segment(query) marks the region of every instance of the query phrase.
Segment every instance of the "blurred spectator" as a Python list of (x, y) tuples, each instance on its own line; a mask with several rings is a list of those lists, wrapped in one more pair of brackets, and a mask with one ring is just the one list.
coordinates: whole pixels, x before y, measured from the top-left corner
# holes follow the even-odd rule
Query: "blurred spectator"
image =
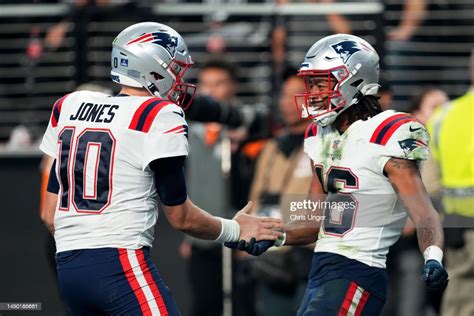
[(221, 108), (225, 110), (224, 105), (237, 109), (242, 116), (252, 116), (253, 119), (240, 127), (232, 129), (225, 129), (222, 125), (215, 123), (210, 123), (206, 124), (202, 127), (204, 132), (203, 136), (205, 145), (210, 149), (221, 148), (220, 140), (230, 141), (231, 157), (230, 182), (231, 190), (231, 207), (237, 209), (246, 204), (248, 199), (248, 194), (253, 175), (254, 167), (256, 159), (264, 143), (264, 139), (268, 136), (269, 131), (266, 107), (260, 104), (244, 104), (239, 101), (237, 97), (238, 82), (239, 78), (237, 69), (235, 65), (221, 59), (215, 59), (209, 61), (203, 65), (198, 77), (198, 92), (202, 95), (208, 95), (223, 105)]
[[(438, 311), (427, 312), (431, 306), (438, 310), (440, 306), (432, 303), (428, 305), (427, 299), (432, 299), (433, 294), (425, 295), (425, 286), (418, 276), (420, 272), (418, 267), (423, 264), (423, 259), (419, 251), (417, 239), (415, 232), (415, 226), (411, 220), (407, 218), (407, 222), (404, 228), (400, 239), (390, 250), (387, 262), (387, 271), (389, 275), (390, 283), (389, 281), (390, 292), (383, 313), (384, 316), (393, 315), (424, 315)], [(427, 89), (414, 97), (408, 110), (415, 118), (423, 124), (433, 115), (436, 108), (448, 101), (448, 96), (442, 90), (436, 89)], [(428, 188), (431, 184), (428, 179), (433, 179), (437, 182), (440, 182), (436, 178), (439, 174), (432, 169), (433, 160), (431, 156), (429, 159), (423, 162), (421, 170), (423, 181)], [(439, 206), (435, 208), (439, 211)]]
[(380, 85), (378, 93), (379, 99), (380, 97), (379, 102), (383, 111), (387, 110), (392, 108), (393, 96), (393, 91), (391, 87), (390, 83), (386, 78), (382, 76), (380, 79), (379, 83)]
[[(187, 172), (190, 197), (198, 203), (204, 203), (203, 208), (217, 212), (212, 215), (219, 215), (224, 216), (229, 210), (229, 185), (222, 173), (221, 131), (222, 125), (215, 123), (192, 123), (190, 127), (190, 145), (193, 152), (187, 159)], [(204, 315), (221, 315), (223, 307), (222, 276), (222, 249), (220, 244), (188, 238), (181, 244), (181, 254), (188, 259), (188, 273), (191, 290), (191, 315), (195, 316)], [(237, 86), (235, 69), (230, 63), (219, 66), (204, 65), (198, 76), (198, 94), (207, 95), (218, 101), (231, 103), (235, 101)], [(206, 187), (202, 186), (202, 180), (206, 178)], [(209, 192), (212, 192), (212, 198), (209, 198)]]
[(58, 49), (62, 45), (67, 32), (69, 31), (69, 23), (73, 20), (75, 15), (87, 9), (94, 8), (103, 9), (110, 5), (121, 5), (131, 2), (127, 0), (75, 0), (67, 1), (65, 0), (61, 2), (72, 3), (73, 7), (71, 11), (71, 15), (67, 18), (59, 23), (54, 25), (50, 28), (48, 30), (45, 37), (45, 42), (46, 46), (52, 49)]
[(75, 82), (79, 84), (93, 80), (98, 79), (93, 72), (89, 72), (89, 68), (94, 64), (90, 60), (89, 52), (90, 46), (89, 38), (94, 37), (94, 31), (90, 30), (89, 26), (89, 22), (94, 21), (107, 21), (111, 20), (118, 21), (122, 19), (141, 19), (144, 14), (137, 5), (139, 1), (119, 0), (64, 0), (60, 2), (71, 3), (71, 8), (67, 16), (60, 22), (54, 25), (47, 30), (44, 41), (45, 48), (51, 50), (62, 50), (66, 44), (65, 38), (68, 34), (72, 38), (72, 42), (67, 44), (73, 47), (76, 52), (74, 62), (76, 70), (75, 75)]
[(26, 127), (22, 125), (17, 125), (12, 131), (9, 139), (6, 145), (6, 148), (11, 151), (24, 149), (30, 147), (32, 144), (32, 137), (30, 132), (27, 127)]
[[(284, 215), (285, 209), (283, 202), (285, 197), (306, 196), (312, 177), (312, 173), (309, 159), (303, 152), (304, 133), (308, 124), (308, 120), (302, 119), (294, 104), (294, 95), (305, 90), (305, 84), (303, 79), (296, 76), (296, 70), (292, 70), (286, 77), (283, 83), (282, 91), (279, 101), (279, 109), (285, 124), (285, 129), (283, 133), (269, 141), (265, 146), (258, 160), (255, 175), (252, 185), (250, 198), (254, 203), (254, 211), (263, 216), (282, 217), (289, 218), (289, 214)], [(303, 297), (313, 252), (311, 247), (286, 247), (282, 248), (273, 248), (268, 252), (251, 261), (257, 283), (257, 305), (258, 315), (265, 316), (278, 316), (295, 315)]]
[[(414, 73), (411, 71), (419, 70), (419, 66), (410, 63), (410, 57), (417, 54), (412, 51), (416, 51), (417, 47), (414, 43), (417, 39), (418, 30), (427, 15), (428, 9), (427, 0), (403, 0), (395, 2), (387, 0), (383, 0), (386, 10), (399, 12), (398, 19), (385, 21), (389, 30), (386, 36), (387, 43), (386, 46), (386, 55), (389, 56), (387, 67), (390, 77), (391, 82), (396, 82), (401, 85), (406, 86), (411, 90), (417, 90), (421, 84), (421, 80), (419, 78), (421, 73), (416, 73), (410, 76), (405, 75), (404, 73)], [(396, 88), (395, 92), (397, 99), (407, 93), (398, 92), (403, 88)]]
[[(279, 15), (276, 20), (276, 24), (272, 33), (272, 53), (273, 63), (278, 76), (281, 75), (286, 63), (286, 55), (287, 27), (286, 25), (288, 21), (284, 16)], [(325, 17), (330, 27), (332, 33), (342, 33), (351, 34), (351, 27), (349, 21), (342, 15), (333, 13), (335, 14), (329, 14)], [(304, 0), (304, 2), (311, 3), (319, 3), (326, 4), (336, 2), (333, 0)], [(302, 1), (292, 0), (276, 0), (276, 5), (281, 5)]]
[[(410, 111), (418, 121), (419, 121), (426, 126), (428, 122), (438, 108), (446, 106), (449, 101), (449, 98), (443, 90), (437, 89), (427, 89), (413, 98), (411, 105)], [(421, 176), (429, 195), (438, 211), (441, 206), (439, 202), (441, 190), (439, 169), (431, 154), (428, 159), (422, 163), (420, 170)]]
[[(438, 89), (428, 89), (414, 98), (412, 105), (412, 112), (417, 120), (426, 125), (431, 117), (433, 116), (438, 107), (445, 107), (449, 101), (447, 94), (443, 91)], [(440, 201), (442, 188), (440, 181), (441, 176), (437, 164), (432, 155), (430, 155), (426, 161), (422, 163), (420, 170), (421, 176), (429, 195), (437, 209), (440, 210), (441, 206)]]
[(432, 139), (430, 143), (433, 156), (439, 165), (443, 190), (442, 200), (445, 214), (444, 220), (445, 234), (445, 262), (450, 275), (450, 281), (445, 294), (442, 305), (442, 316), (463, 316), (474, 315), (474, 303), (473, 299), (474, 287), (474, 156), (473, 152), (474, 142), (474, 49), (471, 53), (471, 87), (466, 94), (452, 101), (449, 108), (440, 109), (430, 121), (428, 125)]
[[(239, 156), (244, 149), (241, 145), (248, 137), (247, 129), (243, 128), (228, 131), (221, 125), (217, 123), (193, 123), (190, 127), (190, 144), (193, 154), (187, 158), (189, 193), (190, 197), (205, 208), (219, 213), (214, 213), (214, 215), (224, 216), (232, 210), (229, 178), (231, 156)], [(222, 248), (220, 244), (188, 238), (182, 244), (180, 250), (182, 256), (189, 259), (189, 274), (192, 296), (191, 300), (192, 310), (191, 315), (222, 315)], [(238, 85), (238, 77), (237, 70), (234, 65), (222, 60), (210, 60), (202, 67), (198, 77), (198, 94), (207, 95), (219, 102), (235, 107), (242, 107), (236, 96)], [(236, 183), (245, 183), (240, 180), (243, 165), (232, 166), (235, 171), (230, 178), (237, 178)], [(237, 190), (232, 189), (233, 194), (241, 193), (243, 189), (248, 191), (244, 184)], [(199, 102), (205, 99), (201, 96), (196, 97)], [(201, 185), (204, 178), (206, 182), (206, 186)], [(259, 149), (257, 148), (254, 154), (258, 155)], [(209, 192), (212, 192), (212, 198), (209, 198)], [(242, 198), (247, 201), (247, 194)], [(200, 110), (196, 106), (196, 111)]]
[(387, 35), (388, 39), (392, 41), (407, 41), (411, 39), (422, 22), (426, 14), (427, 7), (426, 0), (403, 0), (403, 9), (401, 18), (398, 26), (392, 29)]
[(429, 119), (431, 118), (438, 106), (442, 105), (449, 101), (447, 94), (443, 90), (437, 89), (428, 89), (418, 94), (412, 101), (410, 112), (419, 121), (423, 124), (426, 125)]
[[(443, 86), (450, 95), (459, 95), (458, 88), (469, 85), (468, 78), (468, 71), (459, 68), (460, 73), (454, 77), (450, 77), (454, 70), (453, 60), (467, 57), (472, 43), (472, 33), (464, 31), (471, 26), (461, 26), (464, 20), (462, 16), (466, 11), (472, 9), (472, 1), (468, 6), (465, 2), (450, 1), (404, 0), (393, 1), (385, 0), (385, 23), (388, 30), (386, 46), (387, 50), (385, 59), (390, 75), (391, 82), (396, 84), (394, 91), (396, 96), (397, 106), (402, 104), (398, 101), (407, 101), (409, 95), (415, 95), (416, 91), (427, 86)], [(460, 43), (465, 47), (455, 50), (449, 47), (459, 47)]]
[[(46, 46), (52, 49), (58, 49), (62, 45), (65, 38), (66, 34), (69, 30), (69, 24), (73, 19), (73, 15), (77, 14), (77, 12), (85, 9), (89, 7), (103, 8), (117, 1), (111, 0), (75, 0), (73, 1), (61, 1), (63, 2), (72, 3), (73, 7), (71, 10), (71, 15), (67, 18), (59, 23), (54, 25), (50, 28), (48, 30), (45, 37), (45, 42)], [(121, 4), (129, 1), (119, 1), (117, 2)]]

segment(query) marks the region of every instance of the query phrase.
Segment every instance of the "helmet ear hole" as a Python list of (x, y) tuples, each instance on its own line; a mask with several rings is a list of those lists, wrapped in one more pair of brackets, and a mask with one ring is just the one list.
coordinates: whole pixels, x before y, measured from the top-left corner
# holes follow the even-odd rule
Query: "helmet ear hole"
[(165, 78), (159, 74), (155, 72), (150, 72), (150, 73), (154, 78), (156, 80), (160, 80)]
[(360, 86), (363, 82), (365, 80), (361, 79), (358, 79), (360, 80), (357, 80), (352, 83), (351, 82), (351, 86), (356, 87), (356, 88)]

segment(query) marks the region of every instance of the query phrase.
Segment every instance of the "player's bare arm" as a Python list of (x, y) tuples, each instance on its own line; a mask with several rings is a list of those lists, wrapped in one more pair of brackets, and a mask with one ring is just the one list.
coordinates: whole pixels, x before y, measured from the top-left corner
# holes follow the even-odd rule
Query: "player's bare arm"
[[(306, 221), (304, 227), (300, 227), (297, 223), (293, 223), (291, 222), (285, 227), (286, 237), (285, 245), (305, 245), (310, 244), (316, 242), (320, 227), (321, 222), (317, 221)], [(308, 194), (308, 197), (311, 201), (324, 200), (326, 195), (313, 167), (314, 165), (313, 161), (311, 161), (311, 167), (313, 175)], [(315, 215), (320, 216), (323, 214), (323, 210), (320, 207), (315, 213)]]
[[(227, 220), (223, 220), (211, 215), (197, 206), (188, 198), (183, 204), (175, 206), (169, 206), (163, 205), (166, 215), (171, 225), (176, 229), (186, 233), (194, 237), (202, 239), (213, 240), (219, 239)], [(283, 228), (281, 220), (272, 218), (260, 217), (249, 215), (253, 204), (250, 201), (242, 210), (238, 212), (234, 218), (240, 228), (240, 233), (239, 238), (248, 241), (253, 237), (259, 240), (276, 240), (282, 234), (274, 229)]]
[(57, 202), (58, 196), (59, 184), (56, 177), (55, 168), (55, 161), (54, 159), (50, 169), (50, 173), (49, 173), (47, 189), (44, 196), (44, 202), (40, 211), (40, 217), (46, 227), (50, 233), (54, 236), (54, 219)]
[(389, 180), (416, 227), (419, 246), (425, 259), (425, 263), (422, 274), (421, 279), (426, 283), (428, 287), (436, 290), (444, 288), (447, 284), (448, 280), (448, 275), (442, 264), (444, 240), (444, 235), (439, 217), (432, 205), (422, 181), (416, 162), (404, 159), (391, 158), (384, 167), (384, 171), (388, 175)]
[(52, 193), (50, 192), (46, 192), (45, 194), (43, 207), (41, 211), (40, 210), (40, 215), (41, 219), (46, 227), (50, 233), (54, 236), (54, 218), (55, 210), (57, 202), (57, 194)]
[(281, 232), (274, 231), (282, 228), (283, 224), (279, 219), (266, 218), (249, 215), (253, 204), (250, 202), (231, 220), (213, 216), (208, 213), (197, 206), (188, 198), (187, 193), (183, 168), (184, 166), (185, 156), (176, 156), (178, 157), (158, 159), (150, 163), (150, 168), (154, 171), (156, 189), (164, 209), (166, 215), (172, 227), (200, 239), (204, 239), (213, 240), (221, 242), (232, 242), (240, 240), (248, 241), (252, 238), (259, 240), (276, 240), (281, 234)]
[(391, 158), (386, 164), (384, 169), (393, 187), (415, 225), (417, 230), (417, 234), (419, 246), (422, 253), (428, 247), (432, 245), (442, 248), (444, 244), (444, 236), (440, 220), (438, 214), (433, 206), (422, 182), (416, 162), (410, 160), (395, 158)]
[[(234, 249), (244, 250), (248, 253), (256, 256), (260, 255), (266, 251), (271, 247), (280, 247), (286, 245), (307, 245), (316, 242), (320, 227), (321, 222), (317, 221), (303, 219), (305, 220), (297, 220), (287, 223), (284, 228), (284, 233), (276, 239), (268, 239), (266, 238), (258, 242), (254, 237), (248, 242), (242, 239), (238, 242), (225, 243), (225, 246)], [(313, 176), (308, 193), (308, 198), (312, 201), (325, 200), (326, 195), (322, 186), (313, 169)], [(320, 218), (323, 212), (323, 209), (319, 208), (311, 214)], [(311, 160), (311, 169), (314, 164)]]

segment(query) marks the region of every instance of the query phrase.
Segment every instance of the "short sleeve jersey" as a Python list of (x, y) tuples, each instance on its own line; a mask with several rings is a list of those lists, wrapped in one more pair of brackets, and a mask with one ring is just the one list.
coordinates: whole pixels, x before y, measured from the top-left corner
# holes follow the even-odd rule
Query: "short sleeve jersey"
[(332, 126), (321, 127), (314, 123), (309, 125), (306, 131), (304, 149), (314, 164), (315, 171), (327, 194), (324, 217), (316, 245), (315, 252), (332, 252), (357, 260), (370, 266), (384, 268), (389, 247), (397, 241), (407, 216), (405, 211), (399, 202), (397, 196), (384, 171), (385, 164), (392, 157), (418, 161), (426, 159), (429, 154), (428, 146), (429, 136), (424, 126), (407, 113), (398, 113), (390, 110), (381, 113), (364, 121), (360, 120), (353, 123), (342, 135)]
[(61, 98), (53, 105), (51, 117), (40, 148), (46, 154), (56, 159), (56, 171), (60, 186), (54, 222), (57, 252), (76, 249), (112, 247), (134, 249), (152, 245), (154, 228), (158, 216), (154, 174), (148, 165), (154, 160), (167, 157), (184, 156), (188, 155), (187, 126), (182, 109), (173, 103), (155, 97), (117, 96), (113, 97), (100, 93), (84, 91), (72, 93)]

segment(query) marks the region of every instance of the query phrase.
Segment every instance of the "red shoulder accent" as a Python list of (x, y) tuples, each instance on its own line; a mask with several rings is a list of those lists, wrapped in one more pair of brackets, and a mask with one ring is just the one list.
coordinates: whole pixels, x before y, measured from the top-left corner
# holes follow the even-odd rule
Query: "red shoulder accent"
[(304, 137), (306, 138), (316, 136), (317, 134), (317, 124), (313, 122), (314, 123), (309, 124), (307, 128), (306, 129)]
[(399, 127), (405, 123), (412, 121), (417, 121), (414, 117), (408, 114), (402, 113), (391, 116), (383, 121), (375, 130), (370, 139), (370, 142), (381, 145), (386, 145), (390, 138), (393, 134)]
[(172, 102), (157, 98), (151, 98), (146, 101), (139, 106), (135, 113), (129, 126), (129, 129), (137, 130), (138, 131), (147, 133), (151, 127), (152, 123), (159, 112), (167, 105), (172, 104)]
[(187, 139), (188, 135), (188, 126), (186, 125), (179, 125), (175, 127), (168, 130), (163, 133), (166, 134), (171, 133), (178, 134), (184, 134), (186, 137)]
[(63, 103), (65, 99), (69, 94), (68, 94), (66, 95), (65, 95), (56, 101), (53, 106), (51, 118), (51, 125), (54, 127), (56, 127), (58, 123), (62, 106)]

